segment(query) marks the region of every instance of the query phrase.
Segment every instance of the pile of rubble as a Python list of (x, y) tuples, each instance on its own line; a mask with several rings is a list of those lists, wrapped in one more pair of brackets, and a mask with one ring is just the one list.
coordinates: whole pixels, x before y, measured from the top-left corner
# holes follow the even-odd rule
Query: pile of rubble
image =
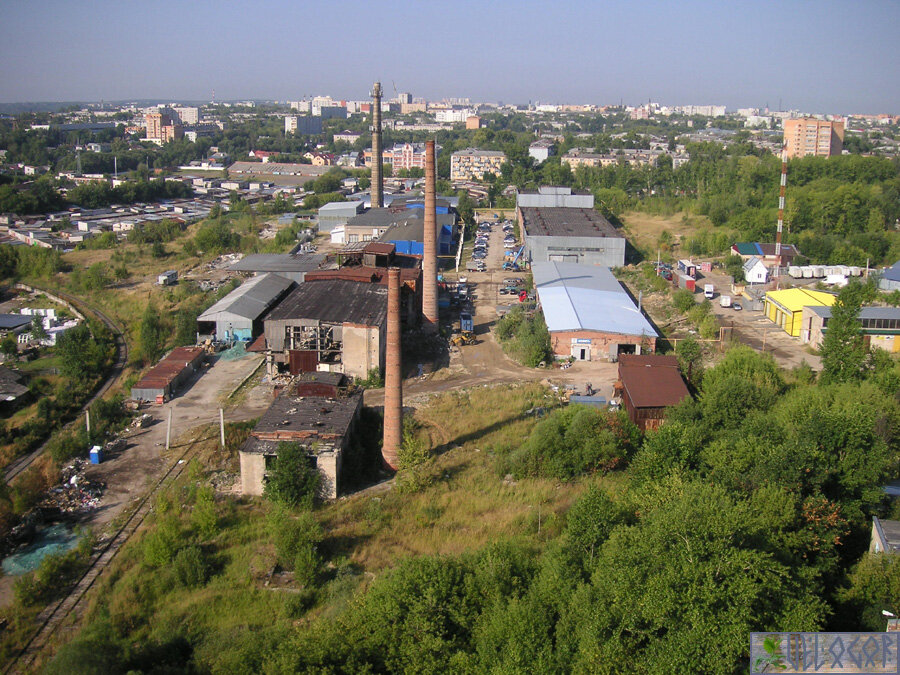
[(88, 511), (98, 507), (105, 485), (104, 483), (87, 479), (84, 472), (89, 463), (84, 459), (77, 459), (62, 469), (62, 483), (49, 490), (46, 496), (39, 506), (43, 508), (57, 509), (61, 512), (72, 513)]
[(243, 255), (242, 253), (233, 253), (231, 254), (224, 254), (217, 257), (206, 265), (206, 269), (211, 270), (228, 268), (234, 263), (242, 259)]

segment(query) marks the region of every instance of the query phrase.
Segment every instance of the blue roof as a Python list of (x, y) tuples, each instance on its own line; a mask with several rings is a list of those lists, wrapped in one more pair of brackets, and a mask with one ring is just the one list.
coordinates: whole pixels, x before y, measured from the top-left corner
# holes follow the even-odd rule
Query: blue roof
[(893, 281), (900, 281), (900, 260), (892, 266), (884, 271), (882, 275), (882, 279), (887, 279)]
[(574, 263), (546, 262), (535, 262), (532, 266), (532, 273), (547, 326), (550, 331), (599, 331), (626, 335), (658, 337), (655, 330), (608, 268)]
[(33, 318), (29, 315), (13, 314), (0, 314), (0, 329), (14, 329), (31, 323)]

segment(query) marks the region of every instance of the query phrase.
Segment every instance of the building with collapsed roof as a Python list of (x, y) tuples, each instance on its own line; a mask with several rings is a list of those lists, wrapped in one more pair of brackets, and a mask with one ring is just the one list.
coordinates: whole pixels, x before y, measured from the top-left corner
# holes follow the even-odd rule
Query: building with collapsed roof
[[(296, 287), (265, 317), (264, 324), (268, 372), (272, 374), (285, 367), (293, 374), (304, 372), (331, 371), (365, 379), (372, 369), (382, 370), (384, 366), (387, 305), (387, 287), (379, 279), (351, 280), (344, 278), (324, 278), (312, 281), (308, 277), (306, 282)], [(362, 273), (370, 277), (378, 272), (363, 269)], [(353, 274), (349, 268), (343, 274)], [(387, 270), (381, 270), (385, 279)]]
[(198, 336), (200, 340), (211, 338), (221, 342), (242, 341), (250, 341), (263, 331), (263, 318), (267, 312), (279, 302), (295, 284), (294, 281), (277, 274), (268, 273), (249, 279), (205, 311), (198, 318)]
[(551, 339), (552, 350), (557, 358), (573, 358), (580, 360), (617, 359), (619, 354), (638, 353), (654, 350), (658, 333), (608, 268), (574, 263), (539, 262), (533, 264), (532, 271), (538, 299)]
[(335, 499), (340, 491), (340, 481), (343, 458), (362, 408), (362, 391), (348, 395), (345, 385), (346, 379), (340, 373), (307, 373), (279, 395), (260, 419), (239, 451), (241, 471), (241, 490), (244, 495), (263, 495), (268, 472), (274, 468), (280, 443), (295, 442), (302, 446), (321, 477), (321, 497)]
[(604, 217), (594, 209), (563, 207), (521, 207), (517, 207), (517, 217), (523, 233), (527, 259), (533, 262), (550, 262), (577, 263), (610, 267), (623, 266), (625, 261), (625, 237)]
[(171, 399), (174, 394), (185, 385), (200, 368), (205, 360), (205, 350), (200, 347), (177, 347), (144, 375), (131, 389), (131, 399), (136, 400), (155, 401)]
[(673, 356), (649, 355), (625, 355), (620, 356), (618, 367), (618, 381), (615, 388), (617, 395), (621, 395), (624, 407), (631, 421), (644, 431), (657, 428), (664, 422), (667, 407), (676, 405), (686, 398), (690, 398), (690, 394), (682, 378), (677, 358)]

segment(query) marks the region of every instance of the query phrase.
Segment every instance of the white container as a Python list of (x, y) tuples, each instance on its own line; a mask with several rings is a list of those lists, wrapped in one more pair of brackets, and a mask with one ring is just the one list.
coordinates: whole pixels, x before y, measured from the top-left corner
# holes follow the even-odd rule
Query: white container
[(804, 266), (801, 268), (802, 272), (802, 278), (807, 279), (813, 278), (814, 274), (812, 266)]
[(850, 274), (853, 276), (861, 276), (862, 272), (861, 268), (857, 266), (851, 266), (850, 269)]
[(788, 274), (793, 278), (797, 279), (803, 277), (802, 268), (799, 266), (790, 266), (788, 269)]
[(851, 269), (850, 267), (845, 265), (841, 265), (838, 269), (840, 274), (846, 277), (851, 275)]
[(825, 278), (825, 270), (824, 266), (813, 266), (813, 278)]

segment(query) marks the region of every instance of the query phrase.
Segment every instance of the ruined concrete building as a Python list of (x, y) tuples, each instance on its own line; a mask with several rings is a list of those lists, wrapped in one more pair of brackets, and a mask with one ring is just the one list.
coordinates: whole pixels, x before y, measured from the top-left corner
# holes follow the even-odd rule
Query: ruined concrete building
[(308, 373), (301, 376), (280, 394), (259, 421), (239, 451), (241, 471), (241, 490), (244, 495), (258, 496), (263, 494), (267, 473), (273, 469), (281, 442), (298, 442), (306, 451), (309, 458), (321, 475), (321, 497), (334, 500), (340, 491), (342, 461), (362, 408), (362, 391), (348, 395), (345, 386), (346, 378), (338, 373)]

